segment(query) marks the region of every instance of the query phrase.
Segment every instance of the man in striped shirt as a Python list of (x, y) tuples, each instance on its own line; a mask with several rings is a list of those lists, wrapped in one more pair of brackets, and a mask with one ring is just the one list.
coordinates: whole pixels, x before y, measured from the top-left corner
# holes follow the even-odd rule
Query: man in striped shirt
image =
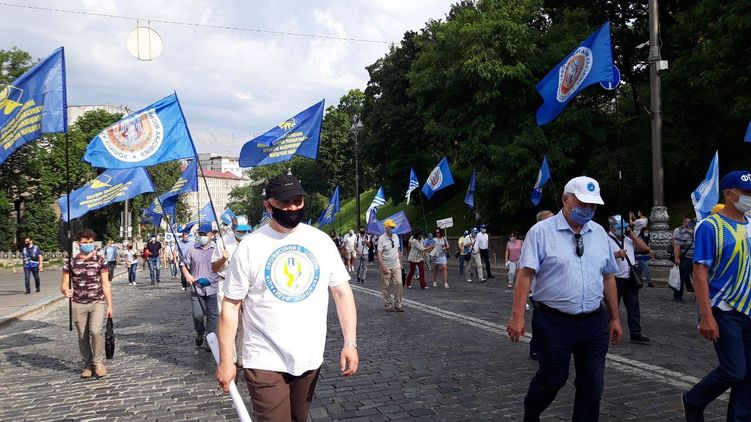
[(720, 364), (682, 397), (687, 422), (704, 421), (703, 412), (706, 406), (727, 390), (731, 390), (727, 417), (727, 421), (751, 421), (751, 254), (749, 247), (751, 232), (746, 214), (751, 211), (751, 171), (733, 171), (722, 179), (719, 186), (725, 197), (725, 206), (721, 211), (706, 218), (696, 230), (693, 274), (697, 303), (700, 314), (700, 334), (713, 342)]

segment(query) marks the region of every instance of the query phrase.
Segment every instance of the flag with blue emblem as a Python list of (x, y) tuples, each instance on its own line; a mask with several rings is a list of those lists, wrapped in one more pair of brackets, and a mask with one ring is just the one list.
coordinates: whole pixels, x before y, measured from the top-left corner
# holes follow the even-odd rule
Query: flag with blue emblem
[(697, 219), (700, 220), (705, 218), (711, 214), (711, 210), (719, 202), (719, 167), (718, 152), (716, 152), (711, 162), (705, 178), (695, 190), (691, 193), (691, 198), (695, 211)]
[(237, 217), (236, 215), (230, 208), (226, 208), (224, 212), (222, 214), (220, 218), (222, 223), (225, 225), (230, 226), (232, 225), (232, 220), (236, 218)]
[(251, 167), (267, 165), (287, 161), (296, 155), (316, 160), (317, 156), (324, 108), (324, 100), (323, 100), (278, 125), (267, 132), (245, 143), (240, 151), (239, 163), (240, 167)]
[(537, 110), (536, 119), (538, 125), (544, 125), (555, 119), (572, 99), (587, 86), (601, 82), (613, 82), (613, 63), (610, 32), (610, 22), (608, 21), (585, 40), (537, 84), (536, 89), (543, 99), (545, 103)]
[(469, 187), (465, 196), (464, 202), (468, 205), (471, 210), (475, 207), (474, 197), (476, 178), (476, 170), (473, 170)]
[(4, 162), (12, 153), (22, 146), (38, 139), (45, 133), (62, 133), (67, 132), (67, 113), (65, 77), (64, 51), (62, 47), (54, 51), (50, 56), (36, 64), (15, 80), (8, 85), (0, 88), (0, 163)]
[(744, 138), (744, 142), (751, 143), (751, 122), (749, 122)]
[(172, 216), (173, 221), (175, 217), (176, 205), (180, 194), (191, 192), (198, 192), (197, 161), (194, 159), (186, 168), (170, 190), (162, 194), (159, 198), (163, 207), (165, 214)]
[(320, 227), (333, 222), (335, 218), (335, 214), (339, 212), (340, 207), (340, 203), (339, 199), (340, 193), (339, 186), (336, 186), (335, 190), (330, 198), (327, 206), (322, 212), (317, 222)]
[(203, 208), (199, 211), (198, 218), (198, 222), (216, 222), (216, 217), (213, 211), (211, 202), (207, 202)]
[(172, 94), (124, 118), (101, 132), (88, 145), (83, 160), (94, 167), (107, 168), (126, 168), (151, 166), (164, 162), (195, 156), (195, 151), (191, 137), (176, 94)]
[(375, 215), (379, 206), (383, 205), (386, 201), (382, 185), (377, 192), (369, 207), (366, 212), (366, 223), (368, 223), (371, 217), (371, 209)]
[[(144, 168), (136, 168), (120, 170), (108, 170), (99, 175), (94, 179), (88, 182), (82, 187), (70, 193), (70, 219), (78, 218), (93, 210), (102, 208), (113, 203), (124, 201), (144, 193), (153, 192), (154, 189), (151, 178)], [(57, 200), (58, 202), (63, 220), (68, 222), (68, 211), (66, 194)]]
[(444, 157), (429, 175), (421, 191), (430, 199), (435, 192), (451, 185), (454, 183), (453, 177), (446, 157)]
[(419, 183), (415, 172), (413, 168), (410, 169), (410, 174), (409, 183), (407, 191), (405, 195), (406, 199), (406, 203), (409, 204), (411, 196), (412, 191), (419, 187)]
[(542, 196), (543, 190), (543, 186), (549, 182), (551, 178), (550, 172), (546, 156), (544, 156), (540, 169), (538, 170), (538, 174), (536, 182), (535, 182), (531, 196), (531, 201), (536, 207), (540, 203)]
[(147, 223), (151, 224), (154, 226), (160, 226), (164, 212), (157, 198), (155, 198), (150, 204), (148, 208), (142, 209), (142, 216), (141, 223)]

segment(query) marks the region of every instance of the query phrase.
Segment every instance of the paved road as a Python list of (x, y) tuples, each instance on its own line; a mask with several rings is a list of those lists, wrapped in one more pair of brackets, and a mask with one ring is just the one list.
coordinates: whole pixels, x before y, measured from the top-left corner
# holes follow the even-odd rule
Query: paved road
[[(405, 314), (384, 312), (375, 271), (371, 271), (365, 285), (354, 285), (359, 317), (360, 373), (346, 380), (337, 374), (341, 336), (332, 303), (325, 360), (310, 418), (315, 421), (334, 420), (521, 421), (523, 397), (537, 363), (528, 359), (527, 343), (510, 344), (504, 330), (512, 298), (502, 276), (485, 284), (469, 284), (453, 276), (450, 289), (405, 290)], [(235, 420), (235, 413), (227, 397), (216, 390), (210, 353), (194, 347), (188, 295), (179, 289), (179, 283), (166, 281), (154, 287), (145, 283), (133, 288), (121, 277), (115, 280), (114, 290), (117, 343), (116, 357), (107, 363), (111, 374), (102, 380), (81, 380), (75, 334), (67, 331), (67, 307), (63, 304), (0, 330), (0, 381), (5, 389), (0, 399), (0, 420), (67, 421), (105, 420), (112, 421)], [(642, 291), (644, 334), (655, 339), (648, 347), (626, 343), (611, 348), (606, 375), (606, 388), (601, 409), (603, 421), (655, 421), (680, 420), (679, 394), (713, 367), (716, 361), (710, 344), (697, 336), (693, 306), (670, 303), (667, 289), (647, 289)], [(546, 420), (570, 420), (573, 387), (566, 386), (544, 416)], [(717, 401), (708, 410), (708, 420), (724, 420), (725, 402)], [(241, 381), (240, 388), (244, 395), (247, 391)], [(141, 281), (149, 275), (140, 272)]]

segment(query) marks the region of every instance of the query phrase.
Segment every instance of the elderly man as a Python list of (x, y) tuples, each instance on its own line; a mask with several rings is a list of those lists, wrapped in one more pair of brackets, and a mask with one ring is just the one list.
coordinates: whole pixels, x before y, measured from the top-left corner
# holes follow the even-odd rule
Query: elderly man
[(192, 292), (191, 299), (194, 327), (196, 334), (195, 342), (196, 346), (201, 346), (204, 342), (204, 334), (215, 332), (217, 323), (217, 303), (216, 298), (219, 275), (212, 268), (212, 260), (215, 244), (209, 239), (212, 232), (211, 223), (204, 223), (199, 226), (197, 239), (193, 246), (188, 251), (181, 263), (181, 271), (185, 278), (187, 283), (192, 286)]
[[(402, 301), (402, 280), (400, 256), (400, 243), (398, 235), (393, 232), (397, 226), (395, 222), (391, 219), (387, 219), (384, 223), (384, 227), (385, 233), (378, 238), (378, 259), (382, 273), (383, 283), (382, 291), (385, 309), (389, 312), (403, 312)], [(389, 287), (392, 283), (394, 287), (394, 296), (392, 300)]]
[[(532, 325), (539, 355), (539, 369), (533, 378), (524, 401), (524, 421), (539, 421), (540, 415), (552, 403), (558, 391), (567, 383), (570, 359), (573, 354), (576, 371), (576, 389), (573, 414), (573, 421), (597, 421), (604, 382), (605, 360), (609, 343), (619, 341), (622, 333), (614, 274), (618, 269), (606, 231), (592, 220), (597, 205), (603, 204), (598, 183), (592, 178), (581, 176), (571, 180), (565, 185), (562, 197), (563, 208), (557, 215), (537, 223), (528, 232), (524, 243), (514, 296), (512, 315), (508, 324), (507, 332), (513, 342), (517, 342), (525, 330), (525, 308), (533, 277), (536, 281), (533, 293), (535, 304)], [(604, 297), (608, 307), (601, 305)]]
[(234, 337), (237, 329), (239, 305), (243, 302), (243, 347), (242, 360), (245, 380), (249, 390), (257, 421), (306, 421), (322, 363), (326, 339), (329, 290), (334, 301), (342, 328), (343, 340), (339, 368), (345, 377), (356, 373), (359, 362), (356, 339), (356, 308), (347, 273), (335, 245), (324, 232), (302, 223), (306, 193), (294, 175), (281, 175), (270, 179), (266, 187), (265, 209), (271, 214), (272, 221), (242, 239), (230, 260), (224, 285), (224, 298), (219, 329), (220, 363), (215, 376), (225, 393), (238, 372), (233, 362)]
[(725, 175), (718, 186), (725, 196), (725, 208), (703, 220), (696, 230), (696, 247), (693, 259), (694, 284), (700, 317), (699, 331), (702, 336), (713, 343), (720, 364), (689, 391), (683, 395), (684, 412), (687, 422), (704, 421), (703, 412), (706, 406), (727, 390), (731, 389), (727, 413), (727, 421), (751, 421), (751, 292), (751, 253), (749, 249), (749, 220), (747, 216), (751, 209), (751, 171), (735, 171)]

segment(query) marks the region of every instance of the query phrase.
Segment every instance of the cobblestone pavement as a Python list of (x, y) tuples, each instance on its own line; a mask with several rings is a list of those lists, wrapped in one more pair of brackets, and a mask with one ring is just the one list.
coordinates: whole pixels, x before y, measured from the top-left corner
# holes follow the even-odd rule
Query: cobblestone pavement
[[(358, 342), (360, 346), (360, 372), (347, 380), (337, 374), (341, 337), (334, 308), (331, 302), (326, 357), (311, 412), (313, 421), (335, 420), (504, 421), (521, 420), (523, 395), (537, 366), (529, 357), (527, 343), (512, 344), (504, 333), (512, 296), (503, 274), (485, 284), (467, 283), (452, 270), (449, 289), (405, 289), (405, 313), (386, 313), (383, 308), (378, 276), (374, 266), (364, 285), (353, 285), (358, 306)], [(148, 274), (139, 272), (140, 286), (128, 286), (122, 276), (115, 280), (114, 291), (117, 346), (114, 360), (108, 361), (109, 376), (99, 380), (80, 380), (76, 334), (67, 331), (67, 303), (0, 329), (0, 380), (5, 390), (0, 400), (0, 420), (67, 421), (105, 420), (112, 421), (237, 420), (228, 397), (218, 392), (213, 377), (214, 363), (209, 353), (194, 346), (188, 294), (167, 277), (161, 285), (148, 285)], [(668, 289), (646, 289), (642, 291), (642, 320), (645, 334), (654, 340), (647, 347), (626, 342), (611, 348), (606, 373), (606, 387), (601, 408), (603, 421), (653, 421), (680, 420), (679, 394), (717, 365), (711, 344), (697, 336), (694, 304), (672, 304)], [(574, 372), (544, 416), (544, 420), (570, 420)], [(708, 420), (724, 420), (726, 401), (717, 400), (707, 411)], [(241, 381), (239, 389), (247, 397), (247, 390)]]

